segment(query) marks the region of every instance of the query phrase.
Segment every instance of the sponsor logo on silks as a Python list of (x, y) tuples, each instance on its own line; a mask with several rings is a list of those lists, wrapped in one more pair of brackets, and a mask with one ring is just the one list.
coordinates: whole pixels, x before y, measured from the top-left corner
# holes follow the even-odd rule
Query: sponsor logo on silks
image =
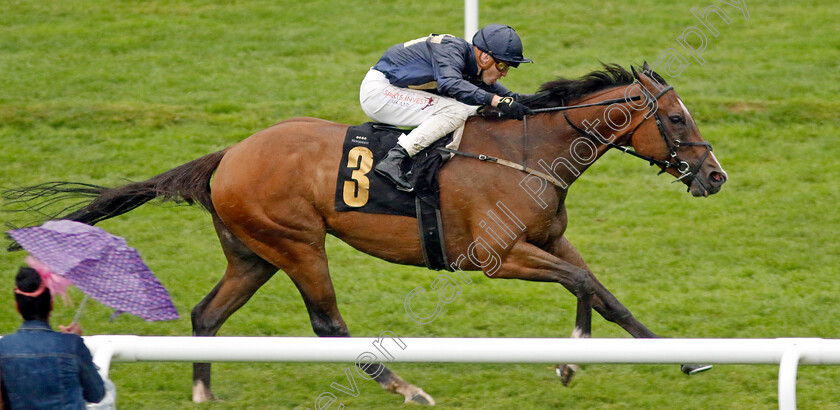
[(424, 110), (429, 107), (431, 107), (434, 103), (434, 98), (430, 97), (428, 97), (428, 101), (426, 105), (421, 108), (420, 110)]
[(417, 111), (422, 110), (434, 105), (435, 101), (434, 97), (430, 97), (408, 93), (403, 93), (391, 90), (385, 90), (380, 95), (380, 99), (385, 103), (389, 105), (396, 106)]

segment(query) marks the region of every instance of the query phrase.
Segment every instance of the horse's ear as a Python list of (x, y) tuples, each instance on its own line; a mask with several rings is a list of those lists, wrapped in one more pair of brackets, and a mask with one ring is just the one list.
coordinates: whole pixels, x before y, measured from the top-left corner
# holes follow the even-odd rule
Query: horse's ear
[(631, 70), (633, 75), (635, 79), (641, 83), (641, 79), (637, 70), (636, 71), (636, 67), (631, 65)]
[(644, 72), (648, 72), (652, 70), (650, 68), (647, 61), (645, 60), (643, 64), (642, 71)]

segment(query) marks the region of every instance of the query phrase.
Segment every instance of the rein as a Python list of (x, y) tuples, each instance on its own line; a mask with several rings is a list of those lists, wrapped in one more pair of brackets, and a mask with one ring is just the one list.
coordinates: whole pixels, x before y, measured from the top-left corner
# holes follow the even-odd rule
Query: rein
[[(594, 142), (599, 143), (618, 150), (624, 153), (640, 158), (649, 162), (651, 166), (656, 165), (667, 168), (672, 166), (671, 162), (656, 159), (636, 152), (628, 147), (622, 146), (614, 143), (608, 140), (604, 141), (601, 137), (592, 134), (571, 122), (567, 114), (568, 113), (564, 113), (564, 117), (568, 124), (577, 132), (587, 137)], [(657, 126), (665, 141), (669, 148), (669, 152), (671, 152), (671, 145), (667, 138), (665, 138), (662, 126), (656, 113)], [(662, 90), (654, 99), (657, 100), (666, 92), (674, 88), (670, 86)], [(641, 121), (628, 135), (631, 137), (635, 132), (645, 121)], [(620, 102), (625, 99), (610, 100)], [(641, 96), (635, 96), (637, 99), (641, 99)]]
[(549, 107), (547, 108), (533, 109), (534, 113), (551, 112), (562, 111), (574, 109), (598, 106), (609, 105), (616, 103), (620, 103), (641, 100), (643, 96), (634, 96), (627, 98), (619, 98), (601, 101), (599, 102), (586, 104), (567, 106)]
[[(622, 146), (594, 135), (576, 125), (569, 119), (568, 114), (564, 112), (564, 117), (567, 122), (574, 130), (595, 142), (647, 161), (651, 166), (656, 165), (661, 167), (660, 175), (670, 168), (676, 169), (681, 175), (673, 182), (684, 180), (689, 187), (712, 150), (711, 144), (705, 141), (701, 142), (684, 142), (677, 139), (669, 139), (658, 111), (653, 113), (658, 130), (668, 149), (670, 157), (666, 160), (662, 160), (638, 153), (629, 147)], [(523, 157), (521, 165), (510, 161), (482, 154), (477, 154), (440, 147), (439, 150), (453, 154), (493, 162), (525, 172), (542, 178), (563, 189), (569, 187), (549, 175), (526, 166), (527, 160), (528, 134), (527, 116), (523, 118), (524, 133), (523, 138)], [(593, 103), (567, 106), (563, 106), (534, 109), (534, 113), (555, 112), (641, 100), (643, 96), (632, 96), (634, 97), (612, 99)], [(684, 146), (703, 146), (707, 148), (699, 162), (693, 167), (686, 161), (682, 160), (678, 157), (677, 150)], [(673, 91), (673, 86), (666, 86), (653, 98), (656, 102), (669, 91)], [(638, 128), (648, 120), (643, 120), (627, 135), (631, 138)]]
[[(523, 160), (521, 165), (511, 161), (482, 154), (476, 154), (468, 152), (456, 150), (444, 147), (438, 147), (437, 149), (451, 154), (463, 156), (480, 160), (492, 162), (522, 171), (528, 174), (537, 176), (545, 180), (562, 189), (566, 189), (568, 185), (564, 184), (548, 174), (536, 170), (527, 166), (527, 148), (528, 144), (527, 121), (527, 116), (523, 118), (524, 129), (523, 144)], [(534, 109), (535, 113), (551, 112), (560, 111), (597, 106), (610, 105), (616, 103), (635, 101), (642, 99), (641, 95), (627, 98), (620, 98), (607, 100), (594, 103), (569, 106), (563, 106)], [(626, 151), (628, 148), (615, 145), (616, 147)], [(578, 131), (585, 133), (582, 129)], [(579, 129), (573, 125), (574, 129)], [(635, 152), (630, 153), (635, 154)]]
[[(675, 139), (671, 140), (668, 136), (660, 116), (658, 112), (654, 112), (654, 118), (658, 130), (668, 149), (670, 157), (667, 161), (658, 159), (638, 153), (628, 147), (621, 146), (610, 141), (604, 141), (599, 137), (590, 133), (571, 122), (567, 114), (564, 112), (564, 117), (569, 125), (579, 133), (598, 143), (617, 149), (624, 153), (643, 159), (649, 162), (651, 166), (656, 165), (661, 167), (659, 174), (665, 173), (668, 168), (674, 168), (681, 174), (673, 183), (685, 179), (686, 184), (690, 186), (695, 177), (712, 150), (711, 144), (705, 141), (701, 142), (685, 142)], [(698, 163), (693, 167), (686, 161), (680, 159), (677, 154), (677, 149), (684, 146), (702, 146), (706, 147), (706, 151)], [(657, 101), (669, 91), (673, 91), (673, 86), (669, 86), (662, 89), (653, 99)], [(637, 125), (628, 135), (631, 139), (636, 130), (647, 120), (644, 120)]]
[[(634, 96), (629, 98), (620, 98), (607, 100), (594, 103), (569, 106), (565, 106), (551, 107), (531, 110), (535, 113), (555, 112), (581, 108), (608, 105), (625, 102), (641, 100), (642, 96)], [(523, 152), (522, 169), (525, 170), (527, 162), (528, 133), (527, 122), (527, 115), (523, 119)]]

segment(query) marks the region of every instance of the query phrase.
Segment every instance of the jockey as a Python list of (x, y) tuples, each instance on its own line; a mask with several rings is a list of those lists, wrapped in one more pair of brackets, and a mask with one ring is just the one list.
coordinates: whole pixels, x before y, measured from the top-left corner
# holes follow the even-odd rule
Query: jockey
[(397, 144), (376, 167), (376, 172), (388, 178), (402, 191), (413, 191), (412, 187), (401, 171), (402, 160), (413, 156), (440, 138), (462, 126), (470, 115), (475, 114), (479, 105), (491, 105), (510, 118), (519, 119), (534, 112), (518, 101), (525, 96), (511, 92), (496, 81), (507, 75), (509, 68), (532, 60), (523, 57), (522, 41), (512, 27), (504, 25), (492, 24), (484, 27), (474, 35), (471, 46), (466, 40), (447, 34), (435, 34), (390, 47), (365, 77), (360, 87), (360, 100), (363, 111), (374, 121), (400, 126), (417, 128), (400, 136)]

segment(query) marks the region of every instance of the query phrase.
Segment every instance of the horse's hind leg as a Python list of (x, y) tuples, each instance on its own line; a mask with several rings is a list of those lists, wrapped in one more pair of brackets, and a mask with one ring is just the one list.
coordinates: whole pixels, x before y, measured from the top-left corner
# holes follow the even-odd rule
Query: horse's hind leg
[[(210, 293), (199, 303), (194, 308), (191, 316), (194, 336), (214, 336), (228, 317), (247, 302), (254, 293), (277, 271), (276, 267), (258, 256), (234, 237), (214, 214), (214, 224), (228, 262), (227, 268), (223, 277)], [(210, 387), (211, 363), (194, 363), (193, 380), (193, 401), (197, 403), (215, 399)]]
[[(300, 291), (310, 317), (310, 321), (314, 332), (321, 337), (349, 337), (350, 335), (337, 307), (334, 291), (328, 275), (323, 276), (323, 280), (316, 282), (318, 286), (310, 286), (314, 283), (308, 277), (303, 284), (292, 278)], [(402, 394), (405, 398), (405, 402), (414, 402), (418, 404), (435, 404), (434, 399), (420, 388), (405, 381), (382, 364), (367, 365), (358, 367), (376, 381), (383, 388), (393, 393)], [(320, 264), (321, 260), (305, 263), (306, 268), (313, 268), (317, 269)], [(326, 257), (322, 259), (324, 272), (326, 272)]]
[[(289, 276), (300, 292), (308, 312), (313, 330), (319, 337), (349, 337), (350, 334), (337, 306), (335, 292), (330, 277), (324, 244), (325, 234), (322, 228), (315, 228), (314, 222), (308, 231), (297, 231), (294, 235), (284, 236), (253, 236), (245, 241), (273, 264), (281, 269)], [(417, 387), (406, 382), (383, 365), (359, 366), (386, 390), (405, 396), (405, 402), (414, 402), (420, 404), (435, 404), (433, 398)]]

